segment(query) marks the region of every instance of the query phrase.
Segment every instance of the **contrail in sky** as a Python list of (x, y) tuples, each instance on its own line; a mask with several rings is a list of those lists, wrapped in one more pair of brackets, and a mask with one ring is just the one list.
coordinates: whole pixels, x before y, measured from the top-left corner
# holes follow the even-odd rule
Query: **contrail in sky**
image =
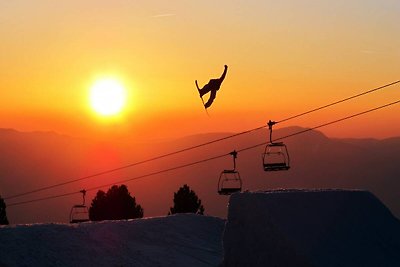
[(161, 14), (150, 16), (154, 18), (166, 17), (175, 16), (176, 14), (171, 13), (167, 13), (165, 14)]

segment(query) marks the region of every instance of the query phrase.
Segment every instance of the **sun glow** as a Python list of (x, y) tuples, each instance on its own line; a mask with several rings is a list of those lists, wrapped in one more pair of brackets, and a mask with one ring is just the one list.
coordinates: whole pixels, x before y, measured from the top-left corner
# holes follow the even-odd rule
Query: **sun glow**
[(111, 79), (102, 79), (95, 82), (91, 88), (90, 95), (90, 102), (93, 109), (99, 114), (105, 116), (110, 116), (115, 115), (121, 112), (124, 107), (126, 103), (126, 91), (122, 85), (117, 80)]

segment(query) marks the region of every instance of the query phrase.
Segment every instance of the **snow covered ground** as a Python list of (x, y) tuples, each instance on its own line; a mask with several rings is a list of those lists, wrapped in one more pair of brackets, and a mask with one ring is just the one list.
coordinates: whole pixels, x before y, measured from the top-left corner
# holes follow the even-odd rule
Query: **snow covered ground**
[(224, 266), (294, 266), (353, 267), (400, 266), (400, 223), (376, 197), (367, 191), (349, 190), (274, 190), (274, 191), (234, 194), (230, 199), (228, 217), (223, 239), (224, 247)]
[(275, 190), (263, 192), (247, 192), (234, 194), (230, 197), (228, 218), (226, 222), (220, 218), (190, 214), (184, 214), (124, 221), (91, 222), (79, 224), (40, 224), (9, 226), (0, 227), (0, 267), (27, 266), (222, 266), (282, 266), (345, 267), (400, 266), (400, 223), (376, 197), (367, 191), (347, 190)]
[(171, 216), (122, 221), (92, 222), (72, 225), (68, 224), (40, 224), (0, 227), (0, 266), (4, 267), (13, 266), (218, 266), (222, 261), (222, 234), (225, 221), (219, 218), (189, 214), (180, 214)]

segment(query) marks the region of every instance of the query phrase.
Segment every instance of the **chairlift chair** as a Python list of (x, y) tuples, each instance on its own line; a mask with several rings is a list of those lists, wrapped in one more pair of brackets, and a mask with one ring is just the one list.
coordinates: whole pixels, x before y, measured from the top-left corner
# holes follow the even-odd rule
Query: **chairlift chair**
[(218, 183), (218, 193), (221, 195), (230, 195), (236, 192), (240, 192), (242, 188), (242, 181), (239, 173), (236, 169), (236, 163), (237, 153), (238, 152), (234, 151), (229, 154), (233, 156), (234, 166), (234, 168), (230, 170), (223, 170), (220, 175)]
[(286, 146), (283, 142), (272, 142), (272, 126), (277, 123), (270, 120), (268, 123), (270, 134), (270, 142), (266, 145), (264, 153), (262, 155), (263, 167), (264, 171), (274, 171), (289, 170), (290, 166), (290, 161), (289, 154), (288, 150)]
[(75, 205), (71, 208), (70, 215), (70, 223), (80, 223), (89, 221), (89, 212), (87, 207), (85, 204), (85, 198), (86, 190), (82, 190), (80, 191), (83, 195), (83, 204), (79, 204)]
[(289, 155), (286, 145), (282, 142), (278, 142), (280, 143), (270, 143), (266, 145), (265, 150), (262, 156), (263, 161), (263, 165), (264, 171), (274, 171), (287, 170), (290, 168)]

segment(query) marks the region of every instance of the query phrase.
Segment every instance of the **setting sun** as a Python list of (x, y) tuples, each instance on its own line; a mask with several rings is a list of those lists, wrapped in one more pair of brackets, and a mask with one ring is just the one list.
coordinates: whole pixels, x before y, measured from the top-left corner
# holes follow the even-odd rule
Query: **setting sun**
[(90, 95), (90, 102), (93, 109), (99, 114), (104, 116), (108, 116), (115, 115), (121, 112), (126, 102), (126, 92), (122, 84), (115, 80), (111, 79), (103, 79), (95, 82), (91, 88)]

